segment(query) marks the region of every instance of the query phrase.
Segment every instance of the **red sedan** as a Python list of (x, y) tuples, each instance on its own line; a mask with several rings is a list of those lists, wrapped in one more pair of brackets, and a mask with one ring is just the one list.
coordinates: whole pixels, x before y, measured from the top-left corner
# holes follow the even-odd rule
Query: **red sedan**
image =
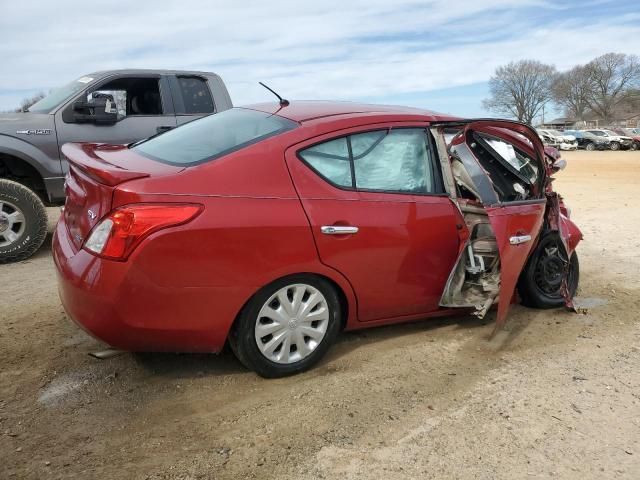
[(481, 317), (497, 303), (497, 328), (504, 323), (510, 304), (518, 298), (528, 306), (545, 308), (569, 305), (578, 285), (578, 260), (574, 249), (582, 237), (559, 197), (551, 188), (551, 175), (563, 165), (544, 148), (534, 129), (516, 122), (493, 120), (460, 120), (416, 109), (333, 102), (295, 102), (288, 106), (260, 104), (212, 115), (133, 145), (67, 144), (62, 148), (71, 165), (66, 184), (67, 202), (55, 233), (53, 248), (62, 302), (70, 317), (92, 335), (114, 347), (134, 351), (219, 352), (227, 341), (241, 362), (263, 376), (276, 377), (306, 370), (323, 356), (340, 331), (429, 318), (464, 311)]

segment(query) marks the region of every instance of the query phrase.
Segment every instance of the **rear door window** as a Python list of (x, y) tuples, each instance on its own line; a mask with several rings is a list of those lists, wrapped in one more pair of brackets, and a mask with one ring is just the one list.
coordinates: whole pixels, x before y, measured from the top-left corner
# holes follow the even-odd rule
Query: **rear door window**
[(435, 187), (431, 156), (428, 147), (425, 131), (421, 129), (395, 129), (388, 132), (376, 132), (354, 135), (351, 140), (352, 144), (356, 186), (358, 190), (423, 194), (430, 193), (435, 193)]
[(362, 191), (371, 191), (387, 193), (434, 194), (442, 191), (437, 170), (434, 163), (425, 130), (418, 128), (400, 128), (361, 133), (335, 139), (315, 145), (299, 152), (299, 156), (317, 173), (334, 186), (345, 188), (352, 188)]

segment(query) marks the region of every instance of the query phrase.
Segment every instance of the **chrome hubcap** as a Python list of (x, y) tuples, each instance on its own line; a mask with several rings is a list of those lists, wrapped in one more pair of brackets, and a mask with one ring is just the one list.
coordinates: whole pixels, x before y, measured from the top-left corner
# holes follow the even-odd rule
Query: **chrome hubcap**
[(311, 354), (320, 344), (325, 336), (329, 321), (329, 307), (323, 294), (317, 288), (304, 284), (293, 284), (279, 290), (268, 299), (260, 310), (255, 326), (255, 340), (260, 351), (267, 359), (280, 364), (291, 364), (302, 360)]
[(5, 247), (10, 245), (17, 241), (22, 235), (26, 227), (26, 224), (24, 216), (21, 210), (11, 203), (4, 201), (0, 201), (0, 247)]

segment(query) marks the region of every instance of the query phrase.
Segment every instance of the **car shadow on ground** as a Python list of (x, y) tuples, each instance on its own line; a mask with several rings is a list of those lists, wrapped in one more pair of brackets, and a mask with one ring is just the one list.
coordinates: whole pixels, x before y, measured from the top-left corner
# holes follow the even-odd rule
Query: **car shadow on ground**
[(137, 365), (153, 375), (175, 378), (193, 378), (232, 375), (249, 372), (235, 357), (227, 347), (218, 354), (173, 353), (131, 353), (130, 356)]
[[(329, 373), (332, 369), (332, 364), (344, 357), (351, 355), (358, 349), (389, 342), (395, 344), (406, 346), (406, 337), (416, 336), (416, 342), (423, 341), (435, 342), (450, 339), (449, 333), (472, 330), (477, 331), (477, 339), (470, 348), (475, 348), (483, 342), (488, 352), (499, 352), (506, 348), (522, 334), (534, 317), (527, 308), (524, 315), (519, 315), (508, 323), (508, 329), (499, 331), (493, 338), (489, 339), (496, 313), (492, 312), (483, 320), (471, 315), (461, 315), (421, 320), (409, 323), (378, 327), (362, 330), (341, 333), (327, 355), (310, 371), (318, 374)], [(170, 378), (191, 378), (246, 374), (253, 375), (235, 357), (227, 345), (220, 354), (140, 353), (125, 354), (138, 366), (152, 375)]]

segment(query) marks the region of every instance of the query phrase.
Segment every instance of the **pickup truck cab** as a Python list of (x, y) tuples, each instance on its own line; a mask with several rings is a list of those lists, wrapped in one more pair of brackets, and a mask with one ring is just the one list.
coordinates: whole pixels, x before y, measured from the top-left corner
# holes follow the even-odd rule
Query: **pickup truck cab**
[(81, 77), (54, 91), (22, 113), (0, 114), (0, 263), (26, 259), (38, 250), (45, 238), (47, 221), (45, 206), (64, 205), (64, 180), (68, 170), (67, 162), (61, 152), (62, 145), (71, 142), (126, 144), (158, 134), (199, 117), (232, 108), (232, 103), (225, 85), (219, 75), (209, 72), (154, 70), (111, 70), (92, 73)]

